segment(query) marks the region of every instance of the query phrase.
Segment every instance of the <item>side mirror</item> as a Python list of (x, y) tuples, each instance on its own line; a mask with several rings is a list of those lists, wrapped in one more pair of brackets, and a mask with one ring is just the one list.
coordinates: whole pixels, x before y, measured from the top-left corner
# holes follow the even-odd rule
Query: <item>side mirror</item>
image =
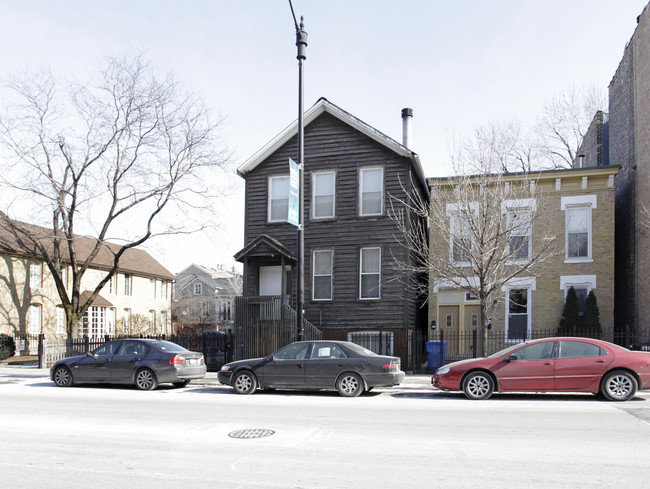
[(87, 352), (87, 354), (85, 354), (89, 357), (96, 358), (98, 357), (92, 353), (94, 352), (89, 352), (91, 351)]
[(509, 363), (513, 361), (517, 361), (518, 359), (519, 358), (515, 355), (511, 355), (504, 359), (504, 362)]

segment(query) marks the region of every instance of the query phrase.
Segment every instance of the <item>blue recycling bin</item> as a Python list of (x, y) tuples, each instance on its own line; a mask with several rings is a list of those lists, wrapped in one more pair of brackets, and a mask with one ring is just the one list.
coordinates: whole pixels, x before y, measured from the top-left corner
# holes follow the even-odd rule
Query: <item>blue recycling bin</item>
[[(443, 364), (446, 357), (446, 345), (447, 341), (446, 340), (442, 341), (427, 341), (426, 346), (428, 365), (428, 371), (434, 371), (438, 368)], [(442, 363), (441, 360), (441, 345), (442, 347)]]

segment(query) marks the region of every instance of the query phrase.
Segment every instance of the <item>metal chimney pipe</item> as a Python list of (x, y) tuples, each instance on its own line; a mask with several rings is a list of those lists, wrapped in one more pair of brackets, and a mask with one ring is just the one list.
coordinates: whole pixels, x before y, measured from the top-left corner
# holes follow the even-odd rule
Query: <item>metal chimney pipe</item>
[(403, 146), (410, 148), (411, 142), (411, 130), (413, 114), (413, 109), (409, 108), (403, 108), (401, 113), (403, 125)]

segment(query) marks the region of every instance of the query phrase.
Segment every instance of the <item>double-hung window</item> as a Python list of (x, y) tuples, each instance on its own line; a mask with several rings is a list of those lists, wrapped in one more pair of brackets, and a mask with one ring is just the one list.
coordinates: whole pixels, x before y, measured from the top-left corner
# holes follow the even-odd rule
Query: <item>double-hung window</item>
[(565, 260), (568, 262), (592, 262), (592, 210), (597, 208), (597, 202), (596, 195), (583, 195), (585, 196), (562, 197), (561, 203), (561, 207), (565, 212), (565, 235), (566, 251)]
[(532, 248), (532, 221), (531, 223), (532, 216), (531, 209), (527, 208), (517, 208), (515, 209), (509, 209), (507, 213), (508, 243), (508, 255), (512, 261), (521, 262), (526, 262), (530, 261)]
[(359, 191), (359, 212), (361, 216), (381, 215), (383, 211), (384, 180), (382, 167), (370, 167), (368, 168), (361, 168), (359, 175), (360, 180)]
[(313, 300), (317, 301), (324, 300), (332, 300), (333, 296), (333, 250), (314, 250), (313, 255)]
[(42, 287), (42, 265), (40, 262), (32, 261), (30, 263), (30, 287), (33, 289), (38, 289)]
[(312, 174), (313, 182), (313, 202), (312, 206), (314, 219), (331, 218), (335, 217), (335, 195), (336, 173), (332, 171), (327, 172), (316, 172)]
[(132, 275), (128, 274), (124, 274), (123, 276), (124, 280), (124, 295), (129, 296), (133, 295), (132, 294)]
[(289, 175), (284, 176), (278, 176), (270, 177), (268, 183), (268, 222), (286, 222), (288, 218), (289, 192)]
[(41, 305), (37, 304), (32, 304), (29, 309), (29, 334), (38, 334), (42, 332), (42, 310)]
[(471, 258), (473, 243), (471, 223), (468, 217), (461, 212), (457, 212), (451, 218), (450, 222), (451, 228), (451, 249), (452, 263), (456, 264), (469, 263)]
[(381, 296), (381, 248), (377, 247), (361, 248), (360, 253), (360, 299), (379, 299)]

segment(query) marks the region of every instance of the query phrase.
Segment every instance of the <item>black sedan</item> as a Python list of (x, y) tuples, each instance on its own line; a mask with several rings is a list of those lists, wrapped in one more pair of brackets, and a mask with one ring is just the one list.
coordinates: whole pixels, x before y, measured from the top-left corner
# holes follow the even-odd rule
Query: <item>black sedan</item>
[(174, 343), (162, 340), (142, 339), (124, 339), (110, 341), (98, 348), (86, 354), (63, 359), (54, 364), (50, 371), (50, 378), (57, 386), (66, 387), (76, 383), (98, 383), (135, 384), (140, 390), (151, 390), (156, 388), (159, 383), (171, 383), (176, 387), (184, 387), (193, 379), (199, 379), (205, 377), (206, 369), (203, 354), (190, 351)]
[(378, 355), (373, 352), (351, 342), (322, 340), (298, 342), (287, 345), (268, 357), (237, 361), (226, 364), (218, 373), (218, 380), (223, 384), (232, 386), (237, 394), (251, 394), (259, 388), (270, 389), (337, 390), (341, 396), (354, 397), (374, 387), (382, 387), (399, 385), (406, 375), (400, 369), (400, 359), (396, 357)]

